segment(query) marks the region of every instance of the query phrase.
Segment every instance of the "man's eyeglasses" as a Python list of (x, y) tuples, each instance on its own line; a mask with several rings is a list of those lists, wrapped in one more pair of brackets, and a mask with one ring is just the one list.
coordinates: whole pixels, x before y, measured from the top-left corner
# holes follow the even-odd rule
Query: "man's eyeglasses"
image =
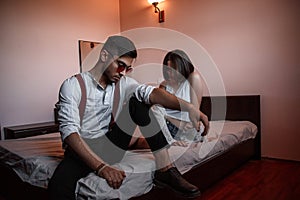
[(117, 71), (119, 73), (124, 71), (124, 69), (127, 73), (128, 72), (132, 70), (132, 66), (128, 66), (123, 62), (119, 60), (115, 60), (115, 62), (116, 62), (118, 66)]
[(128, 66), (123, 62), (117, 59), (114, 59), (114, 56), (109, 52), (108, 52), (114, 60), (114, 62), (118, 65), (117, 72), (118, 73), (123, 72), (125, 69), (125, 72), (128, 72), (132, 70), (133, 69), (132, 66)]

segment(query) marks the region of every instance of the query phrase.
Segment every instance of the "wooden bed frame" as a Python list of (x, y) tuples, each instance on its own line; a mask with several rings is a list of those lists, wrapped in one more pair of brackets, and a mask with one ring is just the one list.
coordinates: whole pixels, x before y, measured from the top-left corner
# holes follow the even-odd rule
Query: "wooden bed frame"
[[(229, 174), (249, 160), (261, 158), (261, 140), (260, 99), (260, 95), (247, 95), (245, 96), (229, 96), (223, 97), (219, 96), (213, 97), (203, 97), (201, 105), (201, 110), (208, 115), (210, 120), (224, 120), (223, 112), (225, 107), (221, 105), (226, 105), (226, 120), (247, 120), (257, 125), (258, 131), (256, 138), (248, 140), (238, 145), (233, 147), (219, 155), (205, 161), (184, 174), (184, 177), (192, 183), (198, 186), (202, 192), (209, 187)], [(9, 200), (22, 199), (41, 200), (39, 199), (47, 200), (47, 193), (46, 189), (37, 187), (24, 182), (10, 169), (2, 164), (0, 164), (0, 173), (1, 177), (0, 186), (0, 195), (1, 195)], [(158, 199), (181, 199), (172, 192), (166, 189), (162, 189), (154, 187), (150, 192), (139, 197), (131, 198), (135, 200)], [(223, 103), (226, 98), (226, 104)]]

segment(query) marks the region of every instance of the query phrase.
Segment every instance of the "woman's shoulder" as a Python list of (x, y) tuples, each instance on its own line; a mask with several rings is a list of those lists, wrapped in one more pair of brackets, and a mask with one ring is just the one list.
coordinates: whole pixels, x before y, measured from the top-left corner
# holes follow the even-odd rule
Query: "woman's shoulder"
[(199, 72), (195, 70), (190, 74), (189, 78), (201, 78), (201, 76)]
[(196, 83), (199, 82), (197, 83), (201, 82), (202, 78), (199, 72), (195, 71), (191, 73), (188, 79), (189, 82), (192, 83)]

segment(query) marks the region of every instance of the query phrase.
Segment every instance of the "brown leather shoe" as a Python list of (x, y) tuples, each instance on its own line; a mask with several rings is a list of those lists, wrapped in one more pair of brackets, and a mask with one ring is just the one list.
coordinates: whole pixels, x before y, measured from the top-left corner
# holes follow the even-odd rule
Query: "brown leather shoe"
[(201, 191), (197, 187), (193, 185), (183, 178), (179, 171), (175, 167), (171, 167), (173, 168), (170, 168), (166, 171), (162, 172), (160, 171), (156, 171), (154, 175), (154, 184), (158, 186), (159, 187), (167, 187), (185, 197), (191, 198), (196, 197), (201, 195)]

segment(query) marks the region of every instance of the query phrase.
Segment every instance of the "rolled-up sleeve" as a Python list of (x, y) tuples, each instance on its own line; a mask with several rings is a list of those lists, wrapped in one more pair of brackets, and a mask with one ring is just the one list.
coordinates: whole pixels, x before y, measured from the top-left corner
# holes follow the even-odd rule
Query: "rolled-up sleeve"
[(65, 80), (60, 89), (59, 94), (59, 100), (56, 106), (58, 110), (59, 129), (61, 133), (61, 137), (63, 141), (72, 133), (76, 132), (79, 133), (80, 131), (80, 121), (79, 110), (78, 108), (81, 97), (81, 93), (79, 85), (77, 80), (73, 77), (66, 80)]
[[(121, 82), (120, 87), (125, 90), (125, 94), (124, 95), (127, 100), (133, 95), (141, 102), (143, 102), (147, 104), (150, 104), (150, 95), (154, 89), (156, 87), (145, 84), (141, 84), (139, 83), (134, 79), (130, 77), (125, 77), (125, 76), (119, 81)], [(122, 91), (121, 92), (122, 94)]]
[(141, 101), (145, 102), (146, 104), (150, 104), (150, 94), (151, 94), (155, 87), (148, 85), (142, 84), (138, 86), (135, 91), (135, 95), (138, 100)]

